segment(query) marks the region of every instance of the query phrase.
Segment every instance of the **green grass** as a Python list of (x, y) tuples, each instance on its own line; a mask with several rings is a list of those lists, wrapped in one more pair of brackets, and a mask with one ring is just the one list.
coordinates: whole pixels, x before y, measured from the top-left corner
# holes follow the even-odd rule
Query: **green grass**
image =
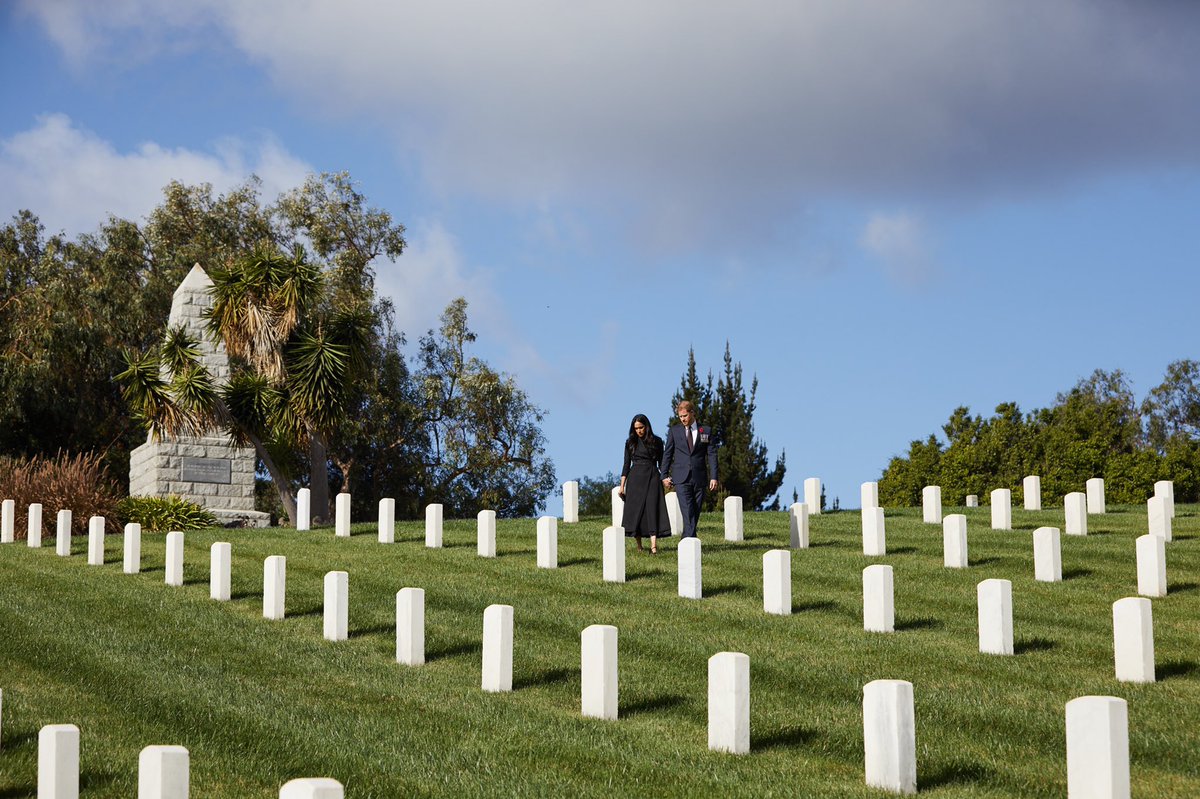
[[(163, 537), (143, 535), (143, 573), (122, 575), (119, 534), (107, 537), (107, 565), (89, 568), (80, 538), (70, 559), (19, 544), (0, 547), (0, 688), (4, 689), (0, 798), (34, 795), (38, 730), (48, 723), (75, 723), (82, 731), (81, 782), (85, 798), (134, 795), (138, 751), (149, 744), (180, 744), (191, 751), (193, 797), (269, 797), (295, 776), (331, 776), (343, 782), (349, 797), (447, 796), (784, 795), (851, 797), (882, 795), (863, 786), (861, 686), (876, 678), (906, 679), (915, 685), (919, 789), (930, 796), (1059, 797), (1066, 794), (1064, 703), (1087, 693), (1128, 699), (1133, 790), (1135, 797), (1200, 797), (1200, 507), (1180, 506), (1167, 556), (1170, 595), (1153, 603), (1158, 684), (1122, 685), (1113, 678), (1111, 602), (1136, 593), (1134, 538), (1147, 528), (1144, 508), (1119, 507), (1089, 521), (1089, 537), (1062, 537), (1065, 583), (1033, 581), (1031, 530), (1040, 525), (1063, 526), (1061, 510), (1014, 513), (1015, 532), (991, 532), (987, 507), (967, 510), (972, 569), (942, 569), (941, 527), (922, 525), (919, 508), (887, 513), (887, 558), (862, 557), (857, 511), (812, 518), (812, 549), (793, 552), (793, 616), (762, 613), (761, 555), (788, 542), (784, 513), (746, 514), (746, 542), (723, 542), (719, 512), (703, 517), (705, 600), (677, 597), (674, 538), (657, 557), (628, 550), (626, 585), (601, 582), (601, 518), (559, 528), (559, 570), (536, 569), (534, 520), (498, 523), (499, 558), (476, 557), (474, 521), (447, 521), (442, 551), (423, 547), (423, 522), (400, 523), (395, 545), (377, 544), (373, 524), (356, 525), (352, 539), (336, 539), (329, 528), (314, 532), (209, 530), (186, 533), (185, 586), (163, 584)], [(751, 747), (748, 757), (711, 753), (706, 748), (706, 660), (722, 650), (746, 652), (751, 661)], [(579, 632), (597, 622), (619, 627), (620, 719), (612, 723), (579, 716)], [(482, 611), (493, 602), (515, 606), (514, 693), (487, 695), (479, 689)], [(991, 576), (1013, 580), (1015, 657), (977, 653), (976, 583)], [(415, 669), (394, 663), (395, 592), (406, 585), (425, 588), (427, 664)], [(861, 569), (876, 561), (894, 565), (898, 632), (872, 635), (861, 630)], [(350, 641), (322, 640), (322, 577), (336, 568), (350, 573)], [(288, 556), (286, 621), (261, 618), (262, 561), (274, 553)], [(208, 599), (208, 548), (218, 539), (233, 543), (233, 602)]]

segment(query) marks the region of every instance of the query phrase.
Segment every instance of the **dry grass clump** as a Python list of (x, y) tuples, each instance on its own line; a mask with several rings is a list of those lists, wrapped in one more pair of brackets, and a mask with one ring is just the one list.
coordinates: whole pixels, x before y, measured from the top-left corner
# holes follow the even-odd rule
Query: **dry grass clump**
[(27, 536), (27, 509), (31, 503), (40, 503), (43, 508), (43, 526), (53, 530), (57, 513), (61, 508), (73, 511), (72, 533), (85, 529), (89, 517), (96, 515), (112, 518), (115, 514), (119, 495), (100, 455), (94, 453), (68, 454), (60, 453), (52, 458), (36, 456), (28, 461), (0, 456), (0, 499), (14, 499), (16, 516), (15, 533), (19, 540)]

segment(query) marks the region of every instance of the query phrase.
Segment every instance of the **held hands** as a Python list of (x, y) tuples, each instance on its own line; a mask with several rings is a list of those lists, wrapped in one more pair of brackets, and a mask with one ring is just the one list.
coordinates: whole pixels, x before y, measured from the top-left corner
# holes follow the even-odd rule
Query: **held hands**
[(663, 484), (665, 488), (671, 488), (673, 485), (671, 478), (669, 477), (663, 479)]

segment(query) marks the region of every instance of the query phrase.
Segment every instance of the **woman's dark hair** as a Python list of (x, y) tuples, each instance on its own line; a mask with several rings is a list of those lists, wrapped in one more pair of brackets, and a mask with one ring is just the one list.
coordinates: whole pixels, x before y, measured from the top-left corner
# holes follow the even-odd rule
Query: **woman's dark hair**
[(631, 421), (629, 431), (629, 435), (626, 446), (631, 452), (638, 442), (638, 437), (634, 428), (634, 425), (639, 422), (645, 426), (646, 430), (645, 440), (648, 445), (653, 444), (657, 438), (654, 433), (649, 418), (644, 414), (636, 414)]

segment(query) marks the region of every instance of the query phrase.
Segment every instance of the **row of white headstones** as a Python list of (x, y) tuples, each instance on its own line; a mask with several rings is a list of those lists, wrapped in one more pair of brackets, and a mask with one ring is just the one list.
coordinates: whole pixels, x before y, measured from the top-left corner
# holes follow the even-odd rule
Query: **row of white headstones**
[[(1082, 697), (1067, 704), (1069, 794), (1127, 797), (1129, 780), (1127, 713), (1124, 700), (1112, 697)], [(911, 683), (880, 679), (864, 686), (864, 741), (867, 783), (904, 794), (916, 791), (915, 728)], [(722, 652), (709, 661), (709, 746), (716, 751), (749, 752), (749, 658), (742, 653)], [(582, 632), (582, 714), (598, 718), (617, 718), (617, 628), (595, 624)], [(1149, 600), (1132, 597), (1114, 603), (1114, 648), (1118, 681), (1154, 682), (1154, 654)], [(980, 652), (1013, 655), (1011, 581), (994, 579), (982, 581), (977, 588)], [(513, 607), (493, 604), (484, 612), (483, 690), (508, 692), (512, 686)], [(397, 662), (417, 666), (424, 662), (424, 591), (407, 587), (397, 594)], [(864, 629), (875, 632), (894, 632), (894, 597), (892, 567), (874, 564), (863, 571)], [(789, 550), (772, 550), (763, 556), (764, 611), (779, 615), (791, 614), (791, 556)], [(325, 576), (324, 636), (332, 642), (348, 638), (349, 573), (334, 571)], [(1138, 540), (1139, 590), (1142, 594), (1144, 574), (1154, 596), (1165, 594), (1165, 550), (1163, 537), (1149, 534)], [(285, 612), (286, 558), (272, 555), (264, 563), (264, 617), (282, 620)], [(1035, 534), (1035, 579), (1052, 582), (1062, 580), (1058, 529), (1038, 528)], [(702, 598), (700, 540), (680, 541), (678, 586), (681, 597)], [(966, 568), (966, 517), (957, 513), (943, 519), (946, 567)], [(230, 599), (231, 544), (217, 541), (211, 548), (210, 596), (218, 600)], [(604, 580), (624, 583), (624, 530), (615, 526), (604, 529)], [(863, 507), (864, 555), (885, 555), (882, 508)], [(538, 567), (557, 568), (557, 518), (538, 519)], [(167, 534), (165, 580), (173, 586), (183, 583), (183, 532)], [(808, 548), (808, 503), (798, 503), (790, 508), (792, 548)], [(483, 511), (478, 516), (479, 555), (495, 557), (495, 511)], [(140, 568), (140, 525), (125, 527), (124, 571), (135, 574)], [(89, 565), (104, 563), (104, 518), (94, 516), (89, 522)], [(438, 549), (442, 544), (442, 506), (429, 505), (426, 514), (426, 546)], [(740, 497), (726, 500), (726, 539), (741, 540), (743, 532)], [(378, 538), (381, 543), (394, 543), (394, 500), (380, 501)], [(340, 538), (350, 536), (349, 494), (337, 497), (335, 532)], [(58, 554), (70, 555), (70, 511), (60, 511)], [(71, 772), (69, 755), (62, 772)], [(55, 748), (47, 746), (50, 761)]]

